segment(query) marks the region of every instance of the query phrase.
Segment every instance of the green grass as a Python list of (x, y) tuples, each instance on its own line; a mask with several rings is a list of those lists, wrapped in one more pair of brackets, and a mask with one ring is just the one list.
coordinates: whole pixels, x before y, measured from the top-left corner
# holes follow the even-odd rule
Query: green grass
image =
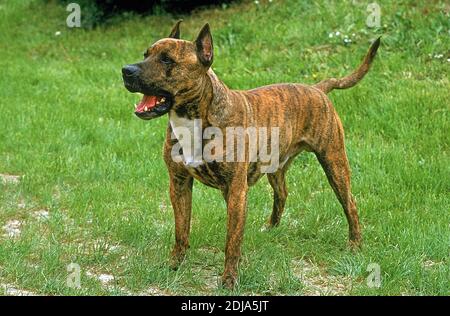
[[(327, 77), (347, 74), (359, 63), (374, 38), (383, 35), (379, 54), (369, 75), (354, 89), (332, 92), (331, 97), (345, 127), (347, 149), (352, 169), (353, 192), (357, 199), (363, 230), (364, 248), (355, 254), (346, 248), (347, 226), (344, 215), (316, 159), (310, 154), (299, 155), (288, 174), (289, 196), (281, 227), (269, 232), (260, 231), (271, 211), (272, 193), (265, 177), (251, 190), (240, 274), (240, 284), (234, 292), (218, 289), (216, 282), (223, 269), (226, 213), (221, 193), (197, 183), (194, 187), (191, 245), (187, 259), (177, 272), (166, 267), (174, 238), (173, 216), (168, 196), (168, 176), (161, 154), (167, 117), (145, 123), (133, 116), (132, 106), (140, 96), (128, 93), (122, 84), (120, 70), (123, 65), (141, 59), (141, 53), (149, 44), (168, 34), (176, 18), (166, 15), (137, 17), (95, 30), (69, 29), (64, 25), (67, 13), (63, 7), (36, 1), (0, 1), (0, 173), (23, 176), (18, 184), (0, 184), (0, 227), (15, 219), (21, 222), (21, 234), (14, 238), (0, 236), (0, 283), (42, 294), (83, 294), (100, 295), (133, 293), (200, 294), (308, 294), (316, 288), (327, 294), (376, 295), (450, 295), (450, 82), (450, 33), (449, 6), (443, 1), (378, 1), (382, 10), (380, 30), (365, 27), (367, 3), (363, 1), (325, 1), (318, 5), (308, 1), (259, 1), (244, 1), (224, 9), (208, 9), (184, 17), (181, 37), (192, 40), (205, 22), (211, 23), (216, 49), (214, 70), (232, 88), (245, 89), (276, 82), (297, 82), (312, 83)], [(79, 263), (82, 273), (80, 290), (66, 287), (67, 265), (72, 262)], [(380, 264), (382, 281), (380, 289), (367, 287), (367, 266), (371, 263)], [(337, 31), (349, 35), (353, 41), (349, 46), (328, 34)], [(94, 275), (113, 274), (116, 279), (106, 288)], [(34, 212), (45, 209), (50, 217), (37, 219)]]

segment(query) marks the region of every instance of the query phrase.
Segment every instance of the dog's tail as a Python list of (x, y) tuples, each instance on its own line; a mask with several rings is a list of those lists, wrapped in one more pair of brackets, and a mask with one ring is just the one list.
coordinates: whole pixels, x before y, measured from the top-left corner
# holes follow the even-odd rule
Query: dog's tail
[(371, 64), (375, 57), (379, 46), (381, 37), (373, 42), (361, 65), (354, 72), (347, 76), (339, 79), (333, 78), (326, 79), (312, 86), (321, 90), (326, 93), (330, 92), (334, 89), (346, 89), (352, 87), (358, 83), (366, 74), (369, 71)]

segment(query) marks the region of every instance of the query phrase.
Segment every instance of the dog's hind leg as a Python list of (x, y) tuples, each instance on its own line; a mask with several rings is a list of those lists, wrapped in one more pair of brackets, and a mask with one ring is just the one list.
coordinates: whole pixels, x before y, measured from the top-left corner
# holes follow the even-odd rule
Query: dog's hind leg
[(281, 168), (274, 173), (267, 174), (268, 179), (270, 184), (273, 189), (274, 193), (273, 199), (273, 210), (268, 222), (268, 229), (275, 227), (279, 225), (282, 214), (284, 212), (285, 204), (288, 195), (288, 191), (286, 185), (286, 178), (285, 180), (287, 170), (293, 158), (290, 158)]
[(350, 170), (344, 144), (343, 131), (339, 123), (339, 132), (336, 133), (334, 139), (325, 151), (321, 153), (315, 153), (325, 172), (329, 182), (345, 212), (349, 227), (349, 242), (351, 247), (359, 247), (361, 243), (361, 235), (357, 210), (355, 201), (351, 193)]

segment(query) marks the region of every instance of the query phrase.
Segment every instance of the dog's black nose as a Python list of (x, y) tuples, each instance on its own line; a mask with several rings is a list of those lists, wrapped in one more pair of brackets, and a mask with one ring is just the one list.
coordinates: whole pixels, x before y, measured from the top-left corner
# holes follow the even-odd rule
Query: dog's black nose
[(139, 68), (137, 66), (133, 65), (127, 65), (122, 68), (122, 74), (125, 76), (132, 76), (136, 75), (139, 71)]

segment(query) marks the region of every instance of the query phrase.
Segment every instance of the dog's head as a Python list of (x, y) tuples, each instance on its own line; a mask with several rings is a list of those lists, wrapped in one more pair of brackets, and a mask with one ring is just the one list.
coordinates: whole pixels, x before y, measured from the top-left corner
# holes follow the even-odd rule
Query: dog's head
[(213, 43), (208, 23), (203, 27), (195, 41), (186, 41), (180, 39), (180, 20), (174, 27), (168, 38), (162, 39), (156, 42), (145, 51), (143, 61), (123, 67), (122, 72), (125, 87), (131, 92), (139, 92), (143, 94), (142, 100), (136, 105), (135, 114), (142, 119), (151, 119), (162, 115), (168, 112), (172, 108), (177, 106), (177, 96), (197, 88), (201, 86), (201, 81), (210, 67), (213, 61)]

